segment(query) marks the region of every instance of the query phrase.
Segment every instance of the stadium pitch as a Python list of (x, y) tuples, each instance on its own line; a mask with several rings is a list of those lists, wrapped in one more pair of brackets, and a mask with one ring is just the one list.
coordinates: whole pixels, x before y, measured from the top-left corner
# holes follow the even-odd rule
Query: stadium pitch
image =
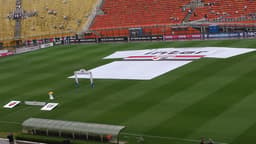
[[(29, 117), (45, 118), (54, 119), (123, 125), (128, 126), (121, 134), (121, 140), (133, 144), (138, 143), (138, 138), (143, 137), (145, 144), (188, 144), (199, 143), (201, 137), (211, 138), (218, 143), (227, 144), (237, 144), (254, 143), (256, 140), (255, 136), (256, 130), (256, 120), (255, 111), (256, 91), (255, 87), (256, 83), (256, 68), (255, 64), (256, 58), (256, 53), (254, 52), (233, 57), (226, 59), (209, 59), (211, 58), (198, 59), (187, 65), (148, 81), (124, 80), (95, 80), (95, 88), (91, 89), (88, 80), (82, 80), (79, 87), (74, 87), (74, 81), (66, 78), (76, 70), (83, 68), (90, 69), (115, 61), (110, 59), (102, 60), (102, 58), (121, 50), (135, 50), (152, 48), (185, 47), (233, 47), (256, 48), (256, 40), (197, 41), (175, 42), (152, 42), (130, 43), (118, 43), (75, 45), (58, 46), (29, 53), (12, 56), (0, 59), (0, 105), (3, 106), (11, 100), (32, 101), (58, 102), (59, 106), (52, 111), (48, 112), (42, 111), (38, 108), (32, 106), (20, 105), (12, 109), (8, 109), (0, 108), (0, 130), (2, 133), (13, 132), (21, 132), (21, 123)], [(53, 90), (56, 98), (52, 101), (48, 100), (48, 90)]]

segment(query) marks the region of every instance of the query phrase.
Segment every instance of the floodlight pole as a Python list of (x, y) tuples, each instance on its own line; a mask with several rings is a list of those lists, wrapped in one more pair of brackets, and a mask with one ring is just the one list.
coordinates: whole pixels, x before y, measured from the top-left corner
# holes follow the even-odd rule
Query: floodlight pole
[(16, 0), (15, 6), (16, 6), (14, 11), (10, 12), (8, 16), (9, 19), (11, 20), (15, 20), (14, 34), (14, 38), (16, 42), (16, 46), (19, 46), (21, 41), (22, 22), (22, 20), (27, 18), (28, 17), (32, 17), (37, 15), (37, 12), (33, 11), (35, 12), (27, 12), (24, 10), (23, 9), (22, 4), (22, 0)]

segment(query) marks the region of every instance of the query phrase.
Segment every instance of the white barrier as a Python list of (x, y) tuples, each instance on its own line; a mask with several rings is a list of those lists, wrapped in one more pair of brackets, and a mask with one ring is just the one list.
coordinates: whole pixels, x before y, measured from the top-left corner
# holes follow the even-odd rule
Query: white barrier
[(27, 52), (34, 51), (40, 49), (40, 47), (38, 46), (34, 46), (32, 47), (18, 48), (16, 50), (16, 54), (26, 53)]
[(46, 102), (32, 101), (25, 101), (24, 104), (32, 106), (42, 106), (46, 105)]
[(9, 52), (7, 51), (9, 50), (0, 50), (0, 54), (5, 53)]
[(40, 48), (45, 48), (53, 46), (53, 43), (46, 43), (48, 44), (44, 44), (40, 45)]

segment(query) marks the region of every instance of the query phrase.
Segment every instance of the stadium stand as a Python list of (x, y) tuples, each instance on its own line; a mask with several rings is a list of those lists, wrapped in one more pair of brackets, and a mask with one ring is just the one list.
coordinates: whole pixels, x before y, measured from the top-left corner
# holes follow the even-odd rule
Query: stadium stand
[(15, 0), (7, 0), (9, 1), (4, 0), (0, 0), (1, 9), (0, 10), (0, 40), (9, 40), (13, 38), (14, 32), (14, 28), (13, 28), (15, 24), (15, 22), (8, 19), (7, 17), (10, 11), (11, 12), (15, 6)]
[[(128, 28), (137, 27), (143, 27), (143, 32), (147, 34), (157, 35), (158, 34), (171, 34), (172, 30), (170, 29), (170, 25), (175, 24), (179, 24), (183, 22), (184, 18), (188, 15), (189, 7), (186, 7), (186, 5), (189, 5), (191, 1), (189, 0), (156, 0), (149, 1), (145, 0), (106, 0), (104, 4), (101, 9), (104, 13), (103, 15), (99, 15), (96, 17), (94, 22), (90, 29), (90, 30), (95, 31), (98, 35), (103, 36), (128, 36), (129, 33)], [(192, 28), (189, 28), (190, 32), (199, 32)]]
[(256, 5), (256, 1), (254, 0), (224, 0), (226, 1), (218, 0), (203, 0), (204, 4), (204, 7), (198, 8), (197, 7), (195, 11), (189, 20), (192, 21), (202, 19), (213, 22), (234, 22), (238, 23), (243, 22), (248, 22), (255, 21), (256, 19), (256, 9), (255, 11)]
[[(49, 0), (43, 0), (31, 1), (25, 0), (27, 1), (22, 1), (22, 8), (24, 12), (31, 13), (35, 13), (36, 15), (29, 17), (25, 17), (22, 21), (22, 25), (21, 38), (30, 38), (32, 39), (38, 37), (42, 38), (59, 36), (73, 34), (81, 31), (88, 19), (94, 7), (98, 0), (53, 0), (55, 1)], [(13, 39), (15, 22), (10, 16), (14, 11), (15, 9), (15, 0), (0, 0), (0, 5), (5, 6), (0, 9), (0, 26), (1, 24), (0, 31), (0, 40), (7, 39)]]
[[(156, 36), (163, 35), (175, 35), (194, 34), (207, 33), (207, 25), (214, 24), (222, 25), (223, 24), (254, 24), (256, 20), (256, 0), (250, 0), (170, 0), (98, 0), (42, 0), (32, 1), (24, 0), (22, 3), (22, 8), (26, 14), (24, 18), (21, 22), (21, 29), (20, 36), (23, 40), (36, 42), (36, 40), (43, 41), (47, 39), (52, 42), (54, 38), (63, 39), (67, 36), (73, 36), (77, 40), (79, 36), (75, 34), (86, 32), (84, 38), (115, 37), (126, 37), (131, 36), (131, 28), (141, 28), (140, 36), (145, 36), (152, 35)], [(3, 41), (16, 39), (14, 37), (16, 31), (14, 31), (15, 24), (15, 20), (9, 17), (14, 13), (16, 0), (0, 0), (0, 4), (5, 6), (0, 11), (0, 40)], [(17, 44), (17, 41), (10, 41), (13, 45)], [(34, 16), (26, 16), (31, 14)], [(4, 41), (4, 46), (6, 46)]]
[(154, 0), (150, 1), (144, 0), (106, 0), (102, 7), (103, 14), (99, 15), (95, 18), (94, 22), (90, 29), (90, 30), (95, 32), (98, 36), (102, 37), (117, 36), (129, 36), (129, 28), (139, 27), (142, 28), (145, 35), (149, 34), (151, 35), (166, 34), (170, 34), (199, 33), (199, 30), (189, 27), (184, 30), (181, 30), (176, 31), (169, 27), (171, 26), (181, 24), (188, 22), (202, 20), (205, 22), (227, 22), (244, 23), (251, 22), (256, 20), (256, 0), (227, 0), (225, 1), (219, 0)]
[(117, 27), (138, 26), (145, 25), (143, 26), (150, 25), (160, 24), (181, 23), (183, 19), (179, 19), (186, 15), (186, 11), (182, 11), (181, 7), (186, 3), (188, 3), (191, 1), (187, 0), (181, 0), (183, 1), (175, 0), (154, 0), (150, 1), (144, 0), (106, 0), (102, 8), (104, 12), (104, 14), (96, 17), (94, 24), (91, 28), (102, 28)]
[(22, 35), (25, 36), (38, 36), (51, 35), (67, 33), (76, 33), (80, 31), (86, 22), (97, 0), (77, 0), (73, 1), (67, 0), (39, 0), (36, 2), (32, 3), (29, 1), (24, 1), (23, 4), (24, 9), (28, 11), (36, 11), (38, 12), (38, 16), (34, 17), (32, 17), (23, 21), (22, 28)]

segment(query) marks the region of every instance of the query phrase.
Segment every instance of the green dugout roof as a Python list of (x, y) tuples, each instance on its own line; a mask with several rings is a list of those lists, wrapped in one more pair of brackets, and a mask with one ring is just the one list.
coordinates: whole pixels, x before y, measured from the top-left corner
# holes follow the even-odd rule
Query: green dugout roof
[(108, 125), (104, 124), (87, 123), (79, 122), (68, 121), (56, 120), (45, 119), (35, 118), (29, 118), (22, 123), (23, 128), (28, 129), (43, 129), (51, 131), (71, 132), (78, 132), (88, 134), (108, 135), (110, 134), (113, 135), (117, 135), (119, 134), (121, 130), (125, 128), (125, 126)]

